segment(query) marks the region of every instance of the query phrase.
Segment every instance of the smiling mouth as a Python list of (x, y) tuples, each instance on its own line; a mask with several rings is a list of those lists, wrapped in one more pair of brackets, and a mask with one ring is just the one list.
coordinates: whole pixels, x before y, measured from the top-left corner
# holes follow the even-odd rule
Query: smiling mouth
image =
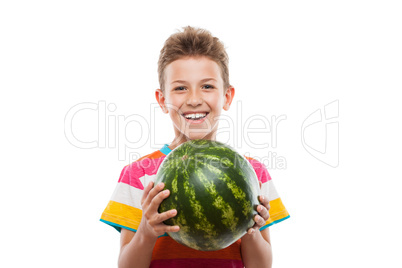
[(194, 120), (194, 121), (203, 119), (204, 118), (210, 113), (206, 112), (203, 112), (205, 113), (195, 113), (183, 114), (184, 117), (189, 120)]

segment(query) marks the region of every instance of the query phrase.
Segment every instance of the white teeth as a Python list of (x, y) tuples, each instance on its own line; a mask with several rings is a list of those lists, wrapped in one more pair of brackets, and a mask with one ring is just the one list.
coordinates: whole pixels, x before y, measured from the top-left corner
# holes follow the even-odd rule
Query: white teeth
[(188, 119), (195, 119), (202, 118), (206, 116), (206, 113), (199, 113), (195, 114), (187, 114), (184, 116)]

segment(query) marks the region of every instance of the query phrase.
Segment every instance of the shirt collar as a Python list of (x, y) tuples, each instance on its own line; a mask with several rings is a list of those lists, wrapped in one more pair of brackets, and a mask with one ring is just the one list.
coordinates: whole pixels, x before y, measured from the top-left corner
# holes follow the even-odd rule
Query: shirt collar
[(167, 155), (172, 151), (168, 146), (168, 144), (165, 144), (160, 150), (163, 154)]

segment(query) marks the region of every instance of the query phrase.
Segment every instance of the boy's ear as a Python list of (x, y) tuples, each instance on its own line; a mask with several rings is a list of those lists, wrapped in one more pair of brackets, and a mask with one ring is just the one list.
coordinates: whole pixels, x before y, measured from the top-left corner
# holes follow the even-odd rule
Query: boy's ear
[(164, 113), (168, 113), (168, 111), (166, 107), (164, 94), (163, 93), (161, 89), (156, 89), (155, 94), (156, 99), (161, 108)]
[(225, 102), (223, 108), (226, 111), (228, 111), (230, 107), (235, 94), (235, 90), (233, 86), (230, 86), (227, 90), (225, 94)]

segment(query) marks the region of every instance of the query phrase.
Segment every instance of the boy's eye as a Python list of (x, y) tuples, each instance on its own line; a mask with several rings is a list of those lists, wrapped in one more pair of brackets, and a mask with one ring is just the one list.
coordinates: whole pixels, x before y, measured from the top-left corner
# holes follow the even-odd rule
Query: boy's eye
[(181, 91), (186, 89), (185, 88), (185, 87), (180, 86), (180, 87), (175, 88), (175, 90)]
[(204, 85), (204, 88), (209, 89), (215, 88), (211, 85)]

